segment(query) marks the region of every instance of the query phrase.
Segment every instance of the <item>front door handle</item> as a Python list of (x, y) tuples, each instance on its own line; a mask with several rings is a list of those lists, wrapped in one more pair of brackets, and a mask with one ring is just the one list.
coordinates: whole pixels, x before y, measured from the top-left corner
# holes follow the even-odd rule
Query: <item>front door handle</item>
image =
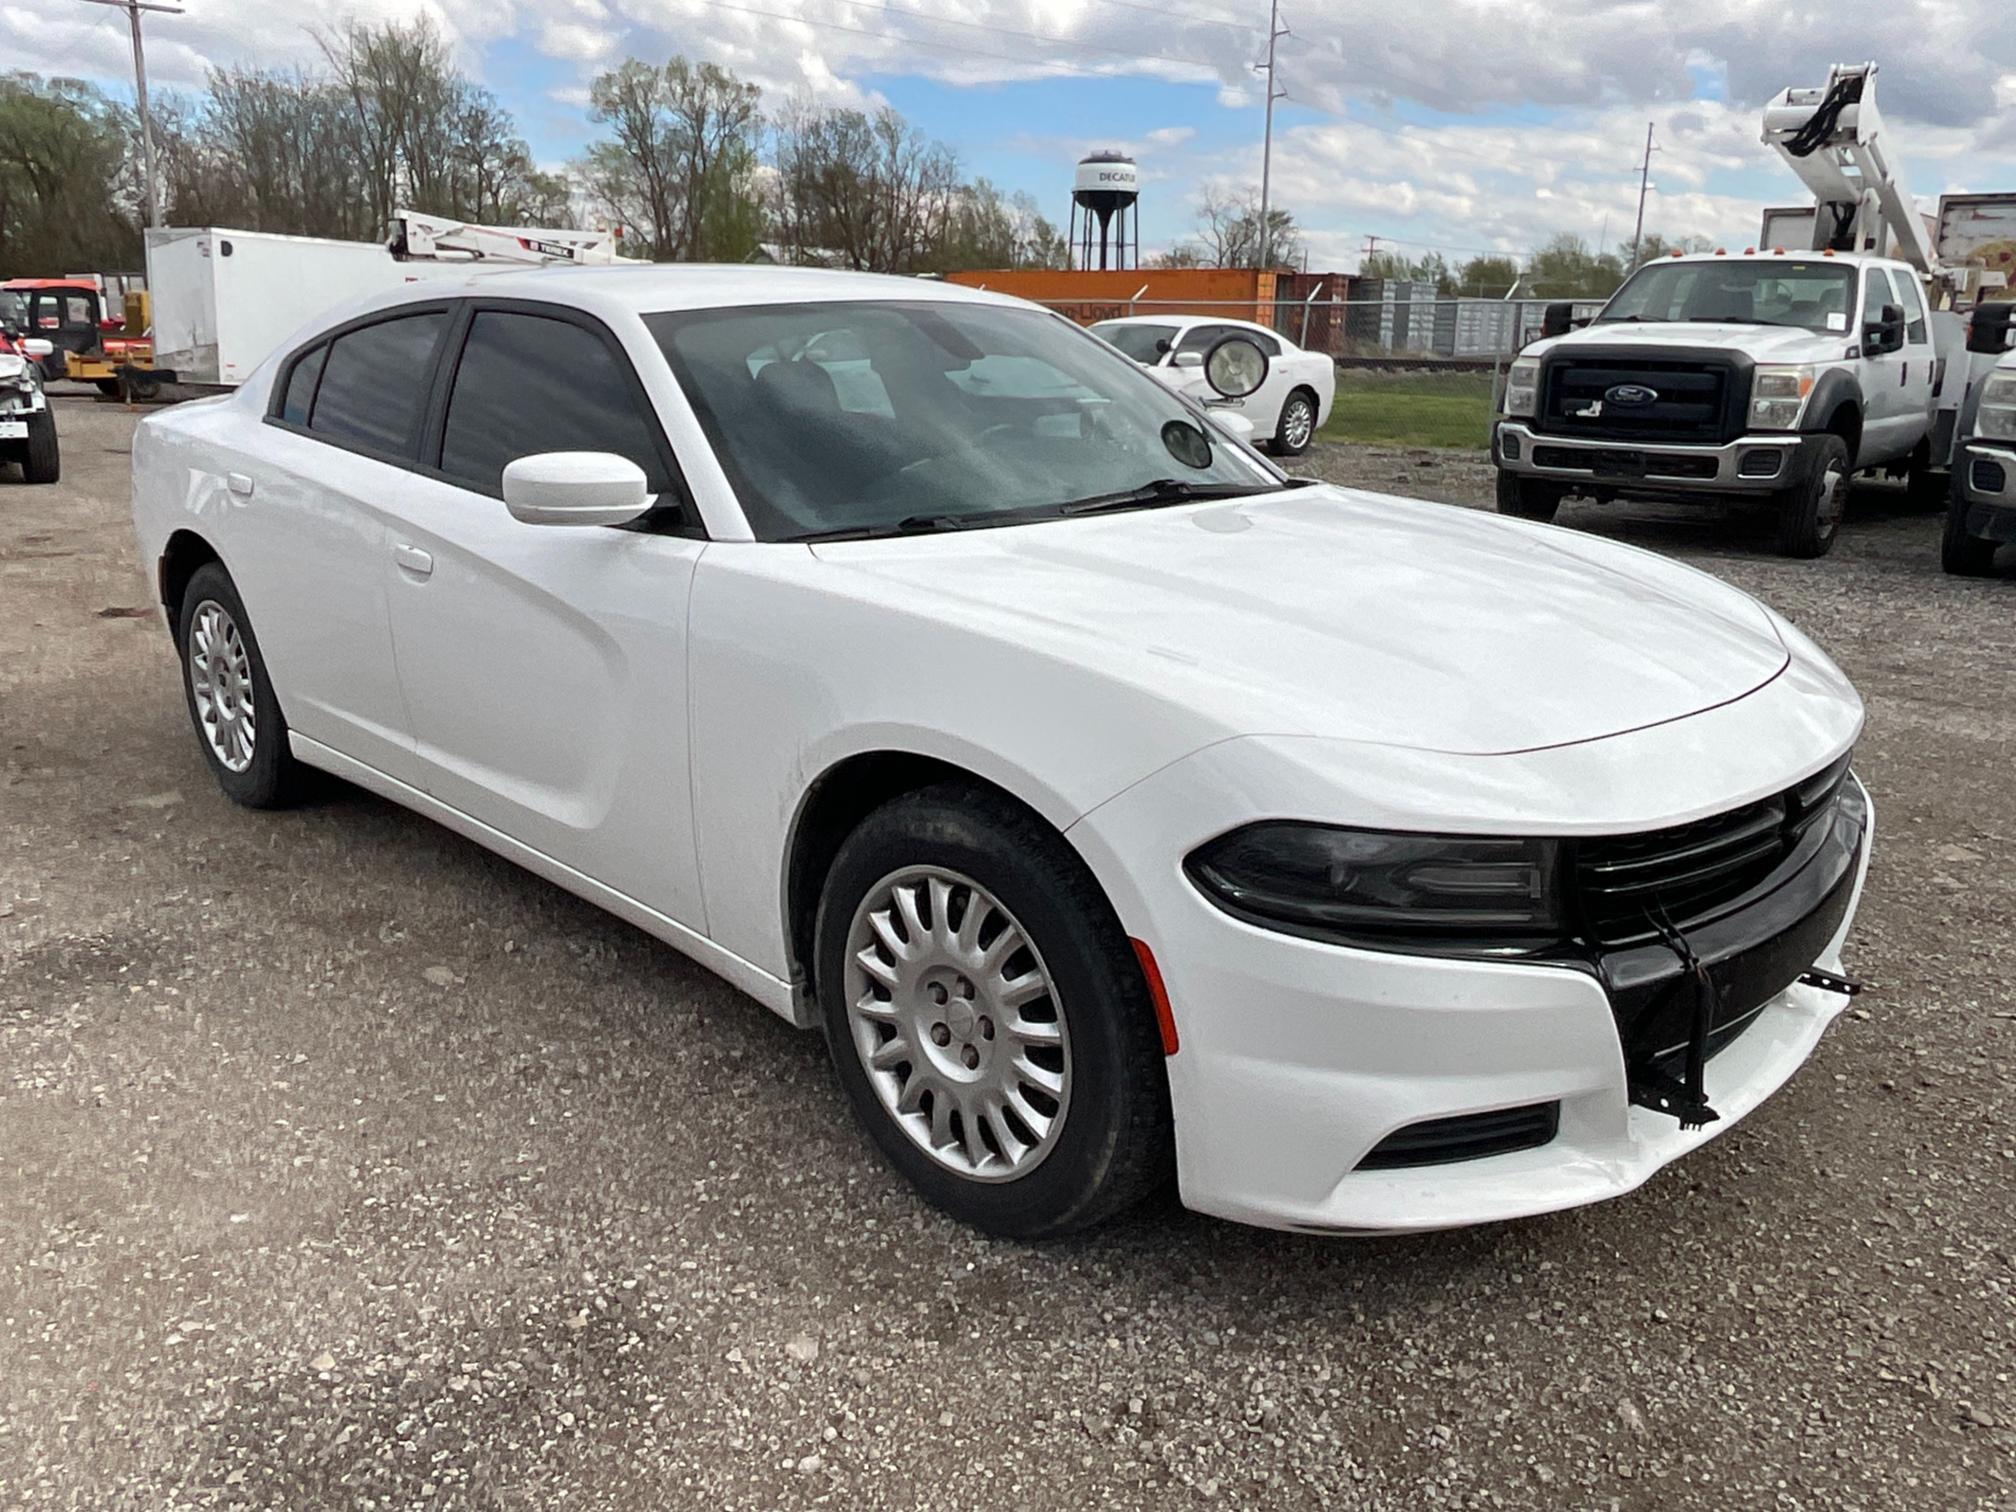
[(424, 550), (407, 543), (394, 543), (393, 554), (396, 563), (404, 571), (416, 577), (425, 578), (432, 574), (433, 560), (430, 554)]

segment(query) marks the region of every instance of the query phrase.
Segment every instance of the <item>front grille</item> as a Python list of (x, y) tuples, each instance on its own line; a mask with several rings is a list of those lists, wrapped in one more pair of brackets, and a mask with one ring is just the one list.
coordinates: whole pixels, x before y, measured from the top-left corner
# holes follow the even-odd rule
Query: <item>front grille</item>
[[(1636, 357), (1577, 356), (1571, 353), (1549, 358), (1543, 363), (1539, 427), (1548, 433), (1657, 442), (1718, 442), (1733, 439), (1738, 427), (1732, 403), (1737, 386), (1730, 366), (1708, 362), (1658, 362)], [(1618, 389), (1644, 389), (1656, 396), (1648, 402), (1623, 405), (1611, 396)]]
[(1617, 450), (1608, 448), (1574, 448), (1536, 445), (1533, 458), (1535, 465), (1549, 469), (1582, 471), (1597, 476), (1628, 478), (1642, 477), (1653, 478), (1712, 479), (1717, 476), (1718, 462), (1714, 456)]
[(1848, 770), (1847, 757), (1820, 773), (1777, 795), (1716, 816), (1658, 831), (1585, 840), (1577, 844), (1572, 872), (1583, 931), (1593, 944), (1613, 946), (1657, 936), (1651, 919), (1660, 918), (1682, 928), (1709, 919), (1766, 880), (1834, 808)]
[(1386, 1137), (1358, 1163), (1358, 1170), (1379, 1170), (1442, 1164), (1481, 1158), (1545, 1145), (1554, 1139), (1559, 1128), (1560, 1105), (1557, 1101), (1489, 1112), (1433, 1119), (1409, 1125)]

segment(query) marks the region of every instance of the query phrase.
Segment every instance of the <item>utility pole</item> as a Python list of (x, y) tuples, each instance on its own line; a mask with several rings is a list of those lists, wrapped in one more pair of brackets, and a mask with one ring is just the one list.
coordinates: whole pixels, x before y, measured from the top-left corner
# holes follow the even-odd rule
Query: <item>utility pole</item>
[(1368, 234), (1365, 238), (1365, 244), (1361, 254), (1361, 271), (1366, 262), (1376, 255), (1379, 242), (1387, 239), (1379, 236)]
[(137, 110), (142, 146), (145, 210), (145, 221), (150, 228), (160, 226), (161, 209), (158, 188), (153, 129), (148, 99), (141, 16), (143, 10), (176, 15), (184, 14), (182, 6), (147, 0), (87, 0), (87, 2), (110, 5), (126, 11), (129, 22), (134, 63)]
[(1270, 264), (1271, 240), (1270, 205), (1271, 189), (1271, 143), (1275, 100), (1286, 93), (1277, 86), (1276, 43), (1288, 30), (1279, 25), (1279, 0), (1270, 0), (1270, 16), (1266, 60), (1254, 67), (1266, 75), (1265, 125), (1263, 139), (1263, 170), (1261, 187), (1258, 267), (1264, 271)]
[(1656, 149), (1653, 140), (1654, 123), (1648, 122), (1644, 155), (1641, 167), (1641, 185), (1638, 203), (1636, 225), (1633, 238), (1631, 264), (1634, 269), (1638, 264), (1643, 230), (1644, 213), (1649, 183), (1649, 166), (1651, 156)]

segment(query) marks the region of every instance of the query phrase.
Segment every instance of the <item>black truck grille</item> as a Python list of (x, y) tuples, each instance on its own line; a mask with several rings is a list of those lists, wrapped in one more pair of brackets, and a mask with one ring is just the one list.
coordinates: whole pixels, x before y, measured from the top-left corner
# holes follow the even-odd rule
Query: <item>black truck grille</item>
[(1553, 435), (1654, 442), (1721, 443), (1740, 434), (1743, 417), (1738, 407), (1748, 399), (1730, 364), (1708, 361), (1664, 362), (1635, 357), (1579, 356), (1571, 352), (1548, 358), (1543, 365), (1539, 429)]
[(1679, 928), (1709, 918), (1765, 881), (1834, 807), (1848, 770), (1847, 757), (1820, 773), (1773, 797), (1693, 823), (1647, 833), (1581, 841), (1576, 848), (1573, 877), (1584, 931), (1593, 944), (1615, 946), (1656, 935), (1647, 916), (1664, 918)]

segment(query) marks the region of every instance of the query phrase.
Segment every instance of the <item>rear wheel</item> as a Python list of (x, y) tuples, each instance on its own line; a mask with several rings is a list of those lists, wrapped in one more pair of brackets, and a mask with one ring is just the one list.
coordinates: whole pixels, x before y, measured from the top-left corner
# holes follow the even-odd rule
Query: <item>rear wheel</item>
[(119, 381), (115, 378), (108, 377), (90, 380), (101, 395), (114, 398), (118, 397), (120, 390)]
[(21, 455), (24, 478), (29, 484), (54, 484), (60, 480), (60, 452), (54, 413), (46, 408), (28, 416), (27, 423), (28, 434)]
[(1778, 550), (1785, 556), (1808, 559), (1820, 557), (1833, 548), (1844, 515), (1851, 473), (1848, 445), (1841, 437), (1829, 434), (1814, 439), (1806, 473), (1801, 482), (1779, 496)]
[(196, 570), (184, 592), (177, 633), (183, 661), (185, 698), (204, 758), (225, 794), (240, 805), (257, 808), (282, 807), (299, 800), (305, 790), (307, 774), (288, 749), (287, 730), (248, 616), (232, 581), (221, 565), (212, 562)]
[(830, 1052), (853, 1109), (883, 1154), (938, 1208), (992, 1233), (1033, 1240), (1089, 1227), (1121, 1211), (1165, 1179), (1174, 1164), (1170, 1117), (1160, 1042), (1142, 973), (1113, 912), (1078, 858), (1042, 820), (990, 789), (950, 782), (898, 798), (866, 818), (842, 846), (823, 888), (816, 930), (816, 983)]
[(1949, 491), (1948, 511), (1943, 534), (1941, 552), (1942, 567), (1947, 574), (1971, 577), (1983, 577), (1992, 574), (1997, 542), (1972, 536), (1967, 527), (1968, 502), (1965, 496), (1962, 469), (1956, 466), (1952, 473)]
[(1565, 496), (1565, 489), (1559, 485), (1501, 470), (1496, 477), (1496, 506), (1499, 513), (1522, 519), (1546, 523), (1554, 519)]
[(1317, 405), (1314, 395), (1306, 390), (1299, 389), (1290, 394), (1283, 406), (1277, 424), (1277, 431), (1273, 441), (1273, 450), (1280, 455), (1300, 455), (1308, 449), (1316, 429)]

